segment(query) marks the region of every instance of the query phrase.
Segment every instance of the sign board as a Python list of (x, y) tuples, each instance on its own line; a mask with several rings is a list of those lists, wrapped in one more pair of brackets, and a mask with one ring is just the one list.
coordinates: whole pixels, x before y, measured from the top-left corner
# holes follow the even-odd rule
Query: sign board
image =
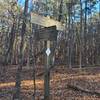
[(60, 22), (56, 20), (46, 17), (33, 13), (31, 13), (31, 22), (35, 24), (37, 24), (44, 27), (56, 26), (57, 28), (57, 30), (63, 31), (65, 29), (65, 25), (64, 25)]
[(40, 40), (44, 40), (48, 41), (48, 40), (52, 41), (56, 41), (57, 39), (58, 30), (57, 32), (56, 27), (57, 26), (53, 26), (51, 27), (50, 27), (39, 29), (35, 31), (35, 38), (38, 42)]

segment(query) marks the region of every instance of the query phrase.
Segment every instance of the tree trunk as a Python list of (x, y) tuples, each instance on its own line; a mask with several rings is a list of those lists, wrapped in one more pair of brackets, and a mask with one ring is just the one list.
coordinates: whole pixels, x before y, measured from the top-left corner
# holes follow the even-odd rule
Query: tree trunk
[(79, 43), (80, 47), (79, 45), (80, 48), (79, 53), (79, 65), (81, 69), (82, 65), (82, 18), (83, 14), (82, 9), (82, 1), (80, 0), (80, 10), (81, 8), (80, 13), (80, 37), (79, 41), (80, 39)]
[(20, 92), (21, 88), (21, 75), (23, 63), (23, 51), (24, 37), (26, 29), (26, 19), (28, 8), (28, 0), (25, 0), (24, 14), (23, 22), (22, 26), (21, 35), (20, 50), (19, 63), (19, 64), (16, 75), (16, 82), (15, 87), (16, 91), (15, 89), (15, 94), (13, 96), (13, 100), (21, 100), (20, 96), (21, 90)]
[(61, 21), (62, 17), (62, 13), (63, 7), (63, 0), (61, 0), (60, 5), (59, 12), (58, 21)]
[(7, 60), (8, 61), (6, 62), (11, 64), (12, 55), (13, 51), (13, 46), (15, 38), (15, 32), (16, 24), (14, 22), (13, 24), (10, 35), (9, 36), (9, 41), (10, 39), (9, 43), (9, 47), (6, 55)]
[(86, 48), (87, 42), (87, 0), (85, 0), (85, 14), (84, 27), (84, 64), (86, 67), (87, 63), (87, 46)]

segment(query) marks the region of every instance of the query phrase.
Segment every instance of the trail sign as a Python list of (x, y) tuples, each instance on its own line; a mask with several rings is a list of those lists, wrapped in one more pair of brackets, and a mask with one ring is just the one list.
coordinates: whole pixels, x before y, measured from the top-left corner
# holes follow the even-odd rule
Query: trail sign
[(45, 71), (44, 78), (44, 100), (51, 100), (49, 99), (50, 95), (50, 69), (49, 71), (50, 67), (50, 63), (51, 55), (50, 57), (51, 52), (50, 47), (51, 41), (56, 41), (57, 40), (57, 36), (58, 32), (56, 29), (56, 25), (54, 26), (46, 27), (41, 29), (35, 30), (34, 35), (36, 41), (41, 41), (39, 40), (45, 41), (45, 45), (46, 51), (44, 52), (46, 52), (45, 56), (45, 60), (46, 64), (45, 62), (46, 65), (44, 67), (44, 73)]
[(56, 26), (50, 26), (52, 27), (43, 28), (35, 31), (35, 38), (37, 41), (41, 40), (48, 41), (48, 40), (52, 41), (56, 41), (57, 40), (57, 36), (58, 32), (56, 29)]
[(47, 48), (46, 52), (47, 56), (49, 56), (51, 52), (50, 48)]
[(32, 23), (37, 24), (41, 26), (46, 27), (56, 26), (57, 28), (57, 30), (63, 31), (65, 29), (65, 25), (64, 25), (60, 22), (56, 20), (46, 17), (33, 13), (31, 13), (31, 21)]

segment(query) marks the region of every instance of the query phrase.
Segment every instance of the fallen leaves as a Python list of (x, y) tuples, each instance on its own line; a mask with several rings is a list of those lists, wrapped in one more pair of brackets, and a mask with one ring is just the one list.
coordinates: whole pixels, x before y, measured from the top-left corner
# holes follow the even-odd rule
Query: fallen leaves
[[(100, 70), (95, 69), (87, 69), (83, 71), (80, 72), (78, 69), (72, 70), (74, 69), (65, 69), (63, 67), (61, 71), (61, 69), (57, 69), (57, 66), (55, 69), (51, 71), (50, 90), (50, 100), (100, 100), (100, 96), (99, 98), (96, 94), (95, 96), (95, 92), (99, 93), (100, 91)], [(32, 100), (32, 96), (34, 93), (34, 87), (32, 77), (32, 70), (26, 69), (25, 68), (22, 74), (21, 90), (21, 94), (22, 100)], [(3, 94), (1, 95), (0, 96), (0, 100), (11, 100), (14, 91), (15, 79), (15, 73), (16, 71), (9, 69), (6, 76), (8, 76), (5, 83), (1, 82), (0, 83), (0, 94)], [(43, 75), (39, 75), (38, 77), (38, 73), (42, 73), (43, 71), (43, 69), (39, 68), (36, 72), (36, 94), (35, 96), (36, 100), (42, 100), (44, 96), (44, 86)], [(80, 90), (87, 90), (91, 92), (94, 92), (94, 94), (92, 93), (87, 93)], [(70, 86), (80, 89), (77, 91), (71, 88), (68, 87)]]

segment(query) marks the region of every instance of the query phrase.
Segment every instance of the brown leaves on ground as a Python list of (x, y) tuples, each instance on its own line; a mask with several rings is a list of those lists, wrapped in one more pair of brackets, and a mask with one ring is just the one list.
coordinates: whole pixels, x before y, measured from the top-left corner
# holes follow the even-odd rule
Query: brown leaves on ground
[[(63, 67), (57, 68), (57, 67), (51, 71), (50, 89), (50, 100), (100, 100), (100, 96), (96, 95), (95, 93), (93, 94), (85, 92), (83, 92), (80, 90), (80, 86), (83, 90), (88, 90), (92, 92), (96, 92), (100, 93), (100, 68), (92, 68), (88, 69), (88, 68), (83, 70), (75, 69), (70, 69)], [(14, 68), (10, 67), (8, 71), (7, 70), (5, 78), (6, 76), (5, 82), (0, 82), (0, 100), (12, 100), (12, 96), (14, 92), (15, 78), (15, 76), (16, 68)], [(22, 76), (21, 93), (22, 100), (32, 100), (32, 96), (34, 93), (34, 87), (32, 77), (32, 69), (30, 68), (23, 68)], [(36, 96), (36, 100), (41, 100), (43, 99), (44, 91), (43, 75), (41, 76), (36, 76)], [(36, 71), (36, 75), (39, 73), (43, 72), (43, 69), (41, 68), (37, 68)], [(79, 88), (79, 90), (71, 88), (69, 88), (69, 85), (76, 88)]]

